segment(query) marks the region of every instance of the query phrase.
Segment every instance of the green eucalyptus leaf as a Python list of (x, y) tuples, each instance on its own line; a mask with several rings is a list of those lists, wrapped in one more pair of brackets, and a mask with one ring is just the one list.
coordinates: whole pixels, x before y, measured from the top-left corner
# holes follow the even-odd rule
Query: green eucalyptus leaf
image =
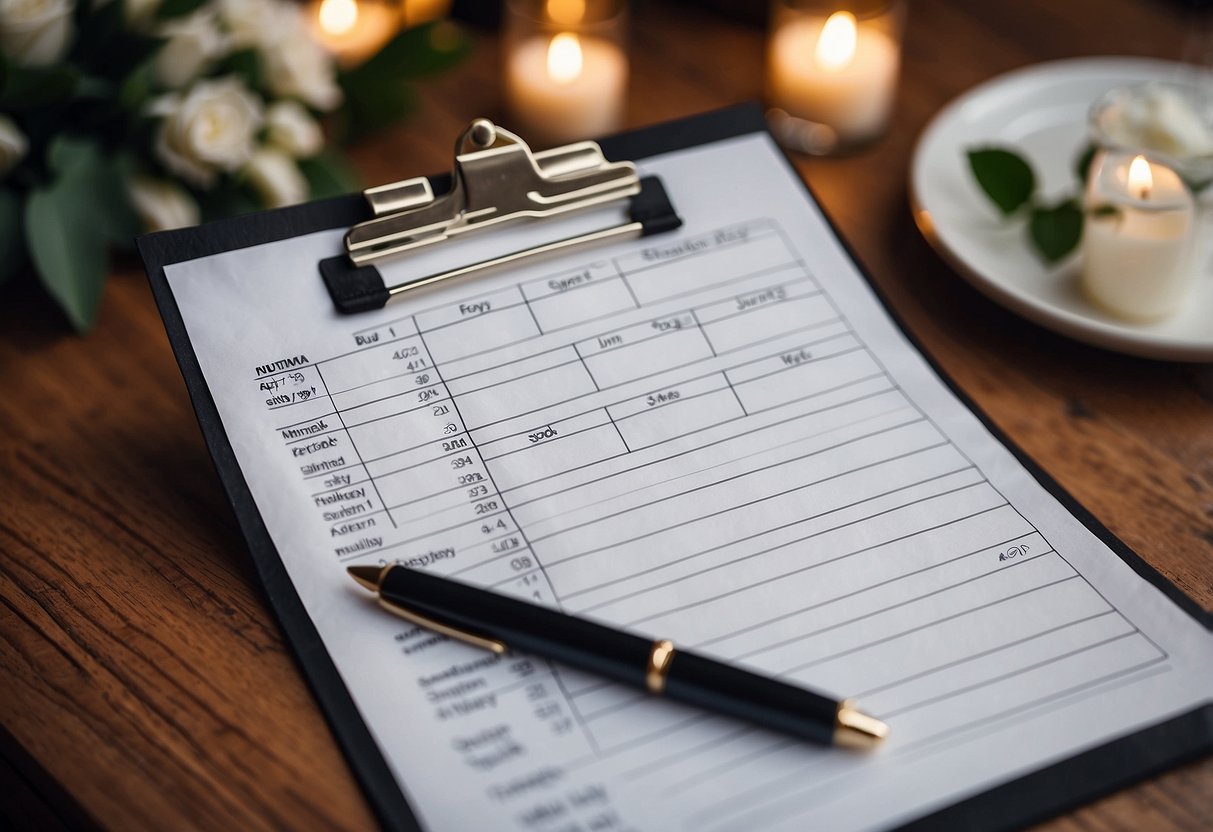
[(1075, 159), (1074, 166), (1074, 172), (1077, 179), (1085, 186), (1089, 179), (1091, 166), (1095, 156), (1099, 149), (1097, 145), (1090, 142)]
[(1005, 215), (1010, 215), (1029, 202), (1036, 187), (1035, 175), (1027, 161), (1014, 152), (999, 148), (983, 148), (969, 151), (968, 156), (970, 167), (979, 185), (985, 193)]
[(27, 259), (22, 232), (22, 198), (17, 192), (9, 188), (0, 189), (0, 285), (12, 278), (25, 267)]
[(314, 199), (322, 199), (346, 194), (362, 189), (359, 176), (346, 159), (331, 150), (325, 150), (316, 156), (299, 161), (300, 169), (308, 181), (310, 197)]
[(1083, 213), (1076, 200), (1068, 198), (1052, 206), (1033, 207), (1030, 215), (1028, 228), (1030, 237), (1037, 250), (1048, 263), (1056, 263), (1074, 250), (1080, 242), (1083, 228)]

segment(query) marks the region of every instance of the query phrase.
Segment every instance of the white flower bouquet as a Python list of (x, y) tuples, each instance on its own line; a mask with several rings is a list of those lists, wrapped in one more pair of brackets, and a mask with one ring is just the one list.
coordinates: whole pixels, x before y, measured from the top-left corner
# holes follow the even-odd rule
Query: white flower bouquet
[(411, 103), (410, 78), (448, 68), (465, 54), (468, 44), (449, 23), (428, 24), (399, 32), (379, 52), (357, 67), (342, 70), (312, 37), (301, 7), (285, 0), (0, 0), (0, 282), (24, 273), (35, 273), (78, 330), (87, 330), (95, 318), (111, 248), (128, 246), (139, 232), (173, 228), (256, 209), (277, 207), (357, 189), (357, 182), (344, 158), (327, 145), (319, 118), (328, 122), (329, 133), (348, 138), (388, 125), (407, 113)]

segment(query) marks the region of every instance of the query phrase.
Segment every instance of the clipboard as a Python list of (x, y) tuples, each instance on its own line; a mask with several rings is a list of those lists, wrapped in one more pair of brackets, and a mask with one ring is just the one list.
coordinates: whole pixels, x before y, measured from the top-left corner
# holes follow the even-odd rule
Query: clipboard
[[(286, 571), (260, 513), (221, 420), (165, 272), (166, 266), (218, 253), (330, 229), (349, 228), (374, 219), (374, 211), (361, 194), (353, 195), (141, 238), (139, 244), (154, 295), (224, 489), (236, 515), (268, 599), (344, 753), (384, 828), (409, 831), (421, 828), (337, 670)], [(947, 829), (970, 825), (993, 829), (1016, 828), (1054, 815), (1165, 769), (1199, 757), (1213, 751), (1213, 703), (1201, 707), (972, 796), (909, 823), (905, 828), (918, 830)], [(758, 106), (744, 105), (603, 139), (600, 146), (607, 160), (634, 160), (764, 131), (765, 122)], [(1135, 571), (1206, 629), (1213, 632), (1213, 618), (1117, 539), (999, 430), (930, 358), (886, 301), (885, 309), (948, 387), (1051, 494)], [(434, 194), (446, 191), (451, 180), (438, 176), (428, 180)], [(800, 179), (789, 163), (788, 176)]]

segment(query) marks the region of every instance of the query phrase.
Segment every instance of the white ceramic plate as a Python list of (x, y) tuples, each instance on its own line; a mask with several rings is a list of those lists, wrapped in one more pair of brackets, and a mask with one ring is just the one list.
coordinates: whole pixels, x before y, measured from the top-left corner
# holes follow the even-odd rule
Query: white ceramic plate
[[(1029, 247), (1022, 223), (1006, 223), (974, 182), (965, 154), (970, 147), (995, 144), (1017, 148), (1029, 158), (1041, 183), (1041, 193), (1052, 200), (1075, 187), (1073, 162), (1085, 145), (1088, 107), (1104, 92), (1116, 86), (1150, 80), (1176, 80), (1182, 72), (1180, 64), (1138, 58), (1091, 58), (1042, 63), (1006, 74), (970, 90), (944, 108), (921, 135), (912, 160), (910, 186), (915, 220), (930, 243), (967, 279), (995, 301), (1034, 322), (1081, 341), (1112, 350), (1156, 359), (1213, 362), (1213, 271), (1209, 263), (1209, 246), (1203, 247), (1197, 284), (1178, 314), (1161, 321), (1144, 324), (1121, 321), (1093, 306), (1079, 290), (1077, 256), (1055, 268), (1048, 268)], [(1202, 236), (1213, 240), (1209, 217), (1213, 212), (1206, 203)]]

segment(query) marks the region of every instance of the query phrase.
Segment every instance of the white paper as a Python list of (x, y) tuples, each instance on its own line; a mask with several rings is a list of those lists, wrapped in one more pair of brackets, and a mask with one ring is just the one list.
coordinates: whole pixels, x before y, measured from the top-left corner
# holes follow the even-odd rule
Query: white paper
[[(1210, 700), (1211, 636), (1133, 572), (1038, 484), (955, 398), (896, 329), (766, 136), (750, 136), (646, 160), (643, 170), (661, 175), (686, 225), (675, 232), (409, 294), (378, 311), (350, 317), (336, 314), (317, 274), (317, 260), (340, 253), (338, 230), (170, 265), (166, 273), (237, 458), (300, 597), (418, 817), (429, 829), (868, 829), (889, 827)], [(869, 756), (817, 748), (709, 713), (674, 705), (528, 656), (493, 657), (385, 616), (346, 575), (345, 567), (391, 560), (430, 569), (660, 638), (858, 701), (892, 728), (886, 747)], [(601, 213), (446, 246), (384, 267), (388, 282), (609, 223)]]

